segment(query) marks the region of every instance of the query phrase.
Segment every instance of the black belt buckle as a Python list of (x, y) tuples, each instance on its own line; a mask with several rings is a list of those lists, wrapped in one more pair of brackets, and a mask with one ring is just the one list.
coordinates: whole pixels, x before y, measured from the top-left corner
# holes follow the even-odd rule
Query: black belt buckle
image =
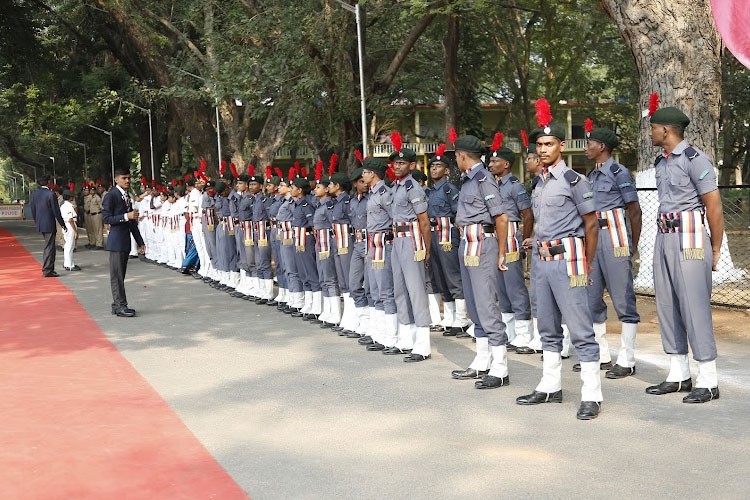
[(565, 249), (564, 245), (560, 244), (559, 245), (549, 246), (551, 247), (543, 246), (539, 246), (539, 255), (542, 257), (548, 258), (565, 253)]
[(482, 224), (482, 231), (485, 233), (495, 233), (496, 228), (495, 227), (494, 225), (490, 224)]
[(599, 227), (601, 228), (605, 228), (609, 227), (609, 223), (608, 219), (603, 218), (599, 218), (601, 219), (598, 219)]

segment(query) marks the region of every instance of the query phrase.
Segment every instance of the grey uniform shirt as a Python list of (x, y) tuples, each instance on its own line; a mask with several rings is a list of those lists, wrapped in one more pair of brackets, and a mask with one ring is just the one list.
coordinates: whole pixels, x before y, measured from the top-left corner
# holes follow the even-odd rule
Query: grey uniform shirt
[(423, 189), (412, 177), (410, 174), (395, 183), (392, 189), (393, 195), (392, 214), (392, 218), (395, 223), (410, 222), (418, 219), (416, 215), (427, 212), (427, 199)]
[(428, 198), (428, 215), (430, 218), (443, 217), (455, 217), (458, 208), (459, 190), (452, 184), (447, 181), (447, 176), (438, 181), (430, 188), (424, 190)]
[(362, 195), (356, 194), (350, 198), (349, 205), (349, 218), (353, 227), (358, 230), (366, 229), (368, 216), (367, 209), (369, 194), (366, 193)]
[(292, 220), (293, 216), (294, 205), (293, 202), (294, 198), (288, 196), (283, 199), (278, 211), (276, 218), (278, 222), (287, 222)]
[(342, 193), (333, 200), (334, 206), (328, 213), (331, 223), (342, 224), (350, 224), (350, 217), (349, 213), (351, 201), (348, 193)]
[(235, 219), (239, 220), (240, 215), (239, 208), (241, 196), (237, 191), (233, 190), (227, 199), (229, 205), (230, 215)]
[(245, 192), (244, 196), (241, 197), (239, 205), (239, 217), (241, 221), (250, 221), (252, 218), (252, 209), (254, 198), (249, 192)]
[(334, 202), (328, 196), (319, 199), (319, 204), (315, 210), (313, 218), (313, 224), (315, 229), (328, 229), (332, 228), (331, 217), (331, 213), (334, 207)]
[(390, 189), (386, 186), (384, 181), (380, 180), (375, 186), (371, 188), (367, 203), (367, 228), (368, 232), (380, 232), (392, 229), (392, 220), (391, 216), (392, 202), (392, 194)]
[(268, 218), (267, 211), (267, 198), (261, 193), (257, 193), (254, 198), (252, 217), (253, 222), (259, 222), (264, 221)]
[(462, 182), (458, 202), (456, 221), (457, 226), (465, 226), (471, 224), (494, 224), (494, 217), (504, 213), (504, 204), (499, 189), (492, 175), (488, 173), (482, 164), (478, 163), (462, 176)]
[(632, 177), (629, 170), (625, 167), (614, 162), (613, 158), (609, 158), (606, 162), (589, 172), (588, 176), (593, 192), (594, 206), (596, 211), (608, 211), (617, 208), (624, 208), (626, 204), (638, 201), (638, 197)]
[(508, 174), (500, 178), (498, 185), (502, 199), (507, 205), (504, 211), (507, 215), (509, 221), (516, 222), (520, 222), (520, 212), (527, 209), (531, 208), (531, 200), (523, 184), (514, 175)]
[(718, 189), (716, 178), (712, 162), (705, 153), (689, 145), (686, 141), (682, 141), (667, 158), (661, 155), (655, 161), (655, 173), (660, 205), (658, 209), (660, 213), (698, 210), (704, 208), (700, 196)]
[(541, 176), (536, 188), (539, 192), (535, 200), (535, 216), (538, 212), (536, 223), (536, 240), (545, 241), (564, 238), (570, 236), (582, 237), (586, 234), (582, 216), (594, 211), (593, 195), (590, 184), (586, 178), (572, 170), (561, 160), (557, 165), (549, 169), (549, 174), (546, 182)]

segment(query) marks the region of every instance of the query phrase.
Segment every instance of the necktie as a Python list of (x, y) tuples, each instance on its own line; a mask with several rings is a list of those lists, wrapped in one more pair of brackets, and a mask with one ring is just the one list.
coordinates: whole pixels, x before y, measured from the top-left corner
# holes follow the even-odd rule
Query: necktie
[(544, 182), (546, 182), (548, 178), (549, 174), (549, 170), (548, 167), (543, 167), (542, 176)]

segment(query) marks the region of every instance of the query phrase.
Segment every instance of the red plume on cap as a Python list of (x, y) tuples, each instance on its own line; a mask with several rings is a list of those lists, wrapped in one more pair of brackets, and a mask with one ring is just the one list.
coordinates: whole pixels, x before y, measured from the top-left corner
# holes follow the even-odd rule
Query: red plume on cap
[(316, 163), (315, 170), (315, 180), (318, 181), (322, 178), (324, 166), (324, 164), (322, 160), (318, 160)]
[(281, 179), (283, 179), (283, 174), (282, 170), (278, 167), (274, 167), (274, 171), (275, 175), (279, 177)]
[(230, 162), (230, 167), (232, 174), (235, 177), (233, 178), (238, 178), (239, 176), (238, 171), (236, 165), (232, 162), (231, 164)]
[(503, 143), (504, 135), (502, 132), (497, 132), (494, 136), (493, 142), (491, 148), (490, 148), (493, 152), (497, 151), (501, 148)]
[(271, 178), (273, 174), (272, 167), (271, 165), (267, 165), (266, 168), (266, 179), (270, 179)]
[(156, 179), (152, 179), (151, 182), (151, 187), (155, 187), (156, 185)]
[(552, 117), (550, 105), (548, 101), (544, 98), (540, 98), (535, 102), (536, 116), (536, 120), (539, 127), (547, 127), (552, 121)]
[(354, 155), (357, 160), (362, 164), (364, 160), (363, 156), (361, 151), (357, 149), (354, 150)]
[(590, 118), (586, 118), (584, 124), (584, 129), (587, 135), (588, 136), (594, 128), (594, 124), (592, 120)]
[(447, 148), (446, 144), (442, 143), (437, 147), (435, 154), (436, 157), (442, 157), (444, 154)]
[(199, 167), (198, 171), (200, 175), (201, 174), (205, 173), (207, 167), (207, 163), (206, 160), (202, 159), (199, 162)]
[(220, 163), (219, 170), (220, 175), (222, 175), (223, 176), (226, 170), (226, 161), (222, 160)]
[(448, 142), (453, 144), (458, 137), (455, 128), (450, 128), (448, 135)]
[(387, 177), (391, 180), (391, 182), (395, 181), (396, 177), (395, 171), (394, 170), (392, 164), (389, 164), (388, 168), (387, 168), (385, 173)]
[(288, 180), (291, 182), (295, 177), (296, 172), (296, 168), (297, 162), (295, 162), (295, 165), (291, 167), (290, 168), (288, 172)]
[(102, 184), (102, 183), (101, 179), (97, 179), (97, 186), (101, 186)]
[(205, 182), (208, 182), (209, 179), (208, 178), (205, 174), (205, 173), (202, 172), (199, 174), (201, 179)]
[(307, 168), (306, 167), (302, 167), (297, 171), (299, 175), (300, 174), (301, 177), (307, 178), (308, 174)]
[(252, 164), (248, 164), (246, 170), (247, 175), (254, 176), (255, 174), (255, 166)]
[(173, 187), (177, 187), (177, 179), (173, 179), (172, 181), (172, 185)]
[(194, 170), (193, 172), (193, 176), (195, 179), (199, 178), (199, 172), (198, 170)]
[(75, 183), (70, 181), (68, 186), (70, 191), (74, 191), (75, 189)]
[(524, 147), (524, 148), (528, 148), (529, 146), (529, 141), (527, 131), (523, 128), (520, 133), (521, 135), (521, 140)]
[(334, 152), (331, 156), (328, 171), (328, 175), (331, 176), (335, 173), (338, 162), (338, 155)]
[(658, 110), (659, 106), (659, 97), (658, 93), (652, 93), (650, 96), (649, 101), (648, 116), (651, 116)]
[(142, 176), (140, 180), (142, 185), (146, 185), (147, 184), (147, 180), (145, 176)]
[(183, 178), (186, 183), (191, 177), (192, 176), (188, 173), (189, 174), (185, 174)]
[(391, 134), (390, 138), (395, 151), (400, 152), (402, 148), (403, 144), (402, 139), (400, 132), (396, 131)]

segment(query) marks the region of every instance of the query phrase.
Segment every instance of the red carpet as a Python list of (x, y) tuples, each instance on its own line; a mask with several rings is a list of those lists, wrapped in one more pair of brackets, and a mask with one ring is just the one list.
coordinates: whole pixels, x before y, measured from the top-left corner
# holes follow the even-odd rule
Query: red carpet
[(0, 227), (0, 366), (0, 498), (142, 498), (147, 499), (196, 498), (236, 499), (248, 497), (188, 429), (174, 412), (114, 347), (68, 289), (55, 278), (41, 278), (41, 266), (5, 228)]

